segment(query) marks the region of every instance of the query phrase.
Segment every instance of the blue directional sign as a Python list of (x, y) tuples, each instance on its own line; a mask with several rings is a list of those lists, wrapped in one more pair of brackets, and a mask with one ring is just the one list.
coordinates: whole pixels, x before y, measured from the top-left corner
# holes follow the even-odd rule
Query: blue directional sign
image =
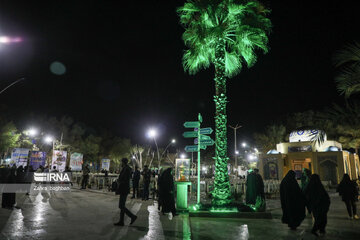
[(201, 128), (200, 130), (200, 134), (211, 134), (213, 131), (214, 130), (210, 127), (206, 128)]
[(185, 147), (185, 151), (188, 152), (198, 152), (198, 146), (196, 145), (189, 145)]

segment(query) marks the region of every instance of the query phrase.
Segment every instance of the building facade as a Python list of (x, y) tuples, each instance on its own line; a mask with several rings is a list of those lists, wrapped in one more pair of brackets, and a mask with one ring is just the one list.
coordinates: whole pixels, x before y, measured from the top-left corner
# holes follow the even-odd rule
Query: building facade
[(360, 169), (359, 156), (350, 152), (342, 150), (342, 145), (338, 142), (331, 140), (324, 139), (325, 141), (320, 145), (311, 141), (311, 139), (314, 133), (314, 130), (297, 131), (290, 134), (289, 142), (281, 143), (277, 144), (277, 149), (270, 151), (266, 154), (261, 154), (259, 157), (259, 169), (264, 179), (273, 179), (282, 180), (289, 170), (294, 170), (298, 179), (300, 177), (303, 168), (308, 168), (313, 173), (319, 174), (322, 181), (331, 181), (332, 184), (338, 184), (341, 180), (344, 173), (348, 173), (351, 179), (356, 179), (360, 177)]

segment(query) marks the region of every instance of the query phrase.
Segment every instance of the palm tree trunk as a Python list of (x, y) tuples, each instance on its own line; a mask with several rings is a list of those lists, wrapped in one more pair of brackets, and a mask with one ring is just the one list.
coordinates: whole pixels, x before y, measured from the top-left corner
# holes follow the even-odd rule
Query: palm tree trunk
[(216, 94), (214, 98), (216, 110), (215, 119), (215, 169), (216, 167), (215, 176), (213, 196), (213, 205), (223, 206), (231, 202), (231, 196), (229, 179), (227, 165), (228, 161), (227, 152), (227, 124), (226, 105), (227, 101), (226, 92), (225, 59), (225, 40), (219, 39), (218, 43), (215, 50), (215, 59), (214, 63), (215, 69), (215, 84)]

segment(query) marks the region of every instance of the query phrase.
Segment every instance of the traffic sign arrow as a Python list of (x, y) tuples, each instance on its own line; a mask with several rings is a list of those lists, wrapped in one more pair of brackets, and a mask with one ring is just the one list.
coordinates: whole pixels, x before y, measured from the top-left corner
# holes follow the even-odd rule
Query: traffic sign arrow
[(198, 132), (192, 131), (188, 131), (183, 133), (183, 137), (188, 138), (197, 137), (198, 136)]
[(211, 134), (213, 131), (214, 130), (210, 127), (206, 128), (201, 128), (200, 130), (200, 134)]
[(205, 145), (200, 145), (200, 148), (204, 150), (208, 147)]
[(200, 126), (200, 122), (198, 121), (189, 121), (191, 122), (186, 122), (183, 124), (185, 128), (199, 128)]
[(198, 152), (198, 146), (196, 145), (189, 145), (185, 147), (185, 151), (188, 152)]

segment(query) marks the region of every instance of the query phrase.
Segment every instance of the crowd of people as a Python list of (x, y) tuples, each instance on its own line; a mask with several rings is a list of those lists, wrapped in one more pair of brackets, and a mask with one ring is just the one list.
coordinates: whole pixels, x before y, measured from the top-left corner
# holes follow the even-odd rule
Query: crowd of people
[[(296, 179), (296, 175), (294, 171), (290, 170), (281, 182), (280, 187), (280, 194), (281, 206), (283, 213), (282, 218), (282, 222), (288, 225), (290, 229), (295, 230), (302, 222), (305, 218), (307, 208), (308, 215), (311, 215), (313, 219), (313, 226), (311, 233), (317, 236), (325, 234), (325, 229), (327, 222), (327, 216), (330, 206), (330, 199), (329, 195), (322, 184), (318, 174), (312, 174), (308, 169), (304, 169), (301, 178), (301, 188)], [(357, 184), (350, 180), (349, 174), (344, 174), (343, 178), (338, 187), (338, 191), (346, 205), (350, 219), (360, 219), (356, 214), (356, 206), (355, 202), (358, 198)]]

